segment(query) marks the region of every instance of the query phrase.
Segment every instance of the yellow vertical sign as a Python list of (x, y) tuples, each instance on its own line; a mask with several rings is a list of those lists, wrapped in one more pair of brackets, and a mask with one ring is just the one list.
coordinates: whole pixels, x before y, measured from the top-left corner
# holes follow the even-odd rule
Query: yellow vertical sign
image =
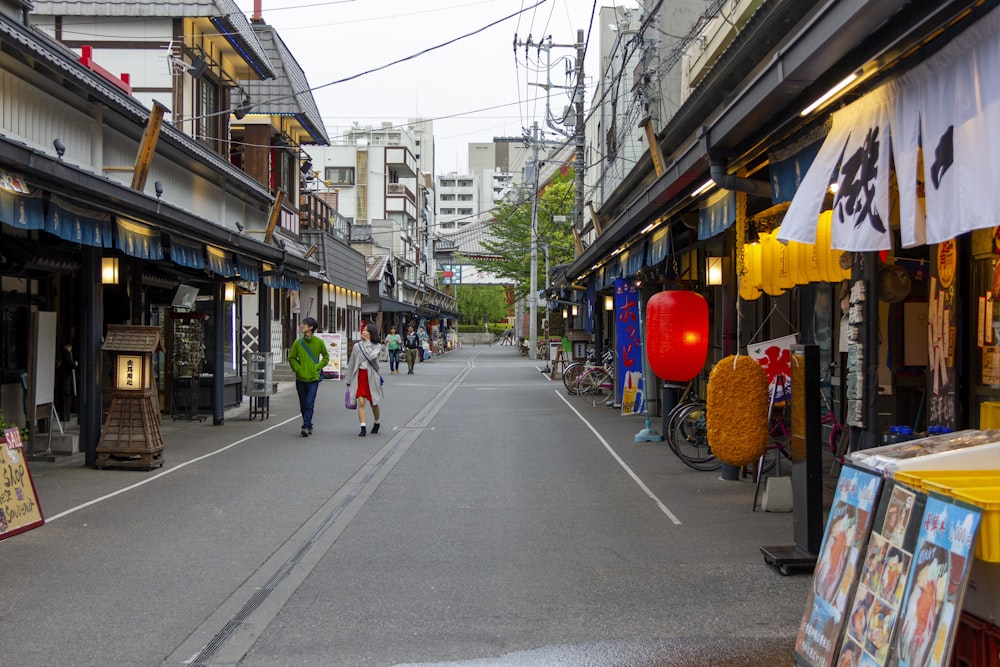
[(31, 477), (23, 457), (23, 448), (18, 428), (4, 430), (4, 438), (0, 443), (0, 540), (41, 525), (44, 523)]

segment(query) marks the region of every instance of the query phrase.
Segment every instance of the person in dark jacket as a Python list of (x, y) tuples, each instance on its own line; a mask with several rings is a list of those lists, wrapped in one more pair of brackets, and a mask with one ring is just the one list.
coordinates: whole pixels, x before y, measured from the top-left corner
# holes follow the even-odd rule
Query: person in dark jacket
[(403, 338), (403, 342), (408, 370), (408, 374), (413, 374), (414, 370), (414, 366), (417, 361), (418, 356), (422, 351), (421, 341), (418, 335), (414, 330), (414, 327), (411, 325), (407, 327), (407, 331)]

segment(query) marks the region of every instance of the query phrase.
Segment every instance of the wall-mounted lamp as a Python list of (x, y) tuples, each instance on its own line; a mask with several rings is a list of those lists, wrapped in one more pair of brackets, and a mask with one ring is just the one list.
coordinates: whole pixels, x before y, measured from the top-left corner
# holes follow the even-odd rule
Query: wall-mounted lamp
[(164, 192), (163, 182), (159, 181), (154, 181), (154, 189), (157, 199), (161, 198)]
[(562, 318), (563, 320), (567, 320), (569, 316), (568, 309), (564, 307), (562, 310)]
[(60, 138), (54, 138), (53, 143), (54, 149), (56, 150), (58, 158), (61, 160), (64, 155), (66, 150), (66, 146)]
[(723, 257), (709, 256), (706, 259), (706, 284), (712, 286), (719, 286), (723, 284)]
[(224, 285), (224, 301), (229, 302), (233, 302), (236, 298), (236, 284), (233, 282), (226, 282)]
[(578, 314), (578, 306), (574, 304), (571, 308), (571, 312), (573, 317), (576, 317)]
[(308, 259), (317, 251), (318, 247), (315, 245), (311, 245), (306, 251), (303, 256), (304, 259)]
[(607, 295), (604, 298), (604, 310), (609, 312), (614, 310), (614, 300), (613, 296)]
[(119, 260), (115, 257), (102, 257), (101, 264), (101, 284), (107, 285), (118, 284), (119, 278)]

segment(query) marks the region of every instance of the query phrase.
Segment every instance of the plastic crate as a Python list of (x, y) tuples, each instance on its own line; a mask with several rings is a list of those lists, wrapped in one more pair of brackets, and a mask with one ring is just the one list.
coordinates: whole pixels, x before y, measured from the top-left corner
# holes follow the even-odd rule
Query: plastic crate
[(983, 658), (983, 665), (986, 667), (1000, 667), (1000, 628), (991, 625), (983, 630), (984, 645)]
[(973, 615), (963, 612), (960, 616), (952, 652), (951, 667), (977, 667), (983, 664), (986, 639), (985, 630), (990, 627), (989, 623)]
[[(893, 479), (918, 491), (927, 492), (930, 482), (941, 486), (941, 480), (948, 478), (952, 488), (960, 488), (964, 486), (1000, 486), (1000, 469), (978, 470), (898, 470), (892, 473)], [(940, 488), (932, 489), (947, 496), (952, 494)]]
[(1000, 486), (1000, 471), (982, 471), (978, 473), (971, 473), (960, 476), (948, 475), (924, 480), (923, 486), (926, 491), (933, 492), (948, 496), (953, 496), (953, 491), (965, 488), (993, 487)]
[(971, 487), (953, 490), (952, 495), (957, 499), (979, 507), (983, 510), (981, 524), (976, 549), (976, 556), (984, 561), (993, 562), (1000, 562), (1000, 486), (992, 487)]

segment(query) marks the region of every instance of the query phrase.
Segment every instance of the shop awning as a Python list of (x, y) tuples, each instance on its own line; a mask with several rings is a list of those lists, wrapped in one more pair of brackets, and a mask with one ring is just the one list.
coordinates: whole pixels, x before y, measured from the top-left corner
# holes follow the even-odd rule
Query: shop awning
[(650, 239), (648, 249), (648, 265), (653, 266), (657, 265), (665, 259), (669, 253), (670, 247), (670, 228), (668, 224), (667, 226), (653, 234)]
[[(834, 114), (832, 128), (795, 195), (779, 230), (778, 239), (814, 243), (819, 214), (830, 184), (835, 184), (831, 246), (845, 251), (891, 250), (890, 217), (890, 159), (894, 160), (898, 187), (900, 230), (902, 247), (941, 243), (975, 229), (996, 227), (1000, 216), (1000, 128), (1000, 10), (993, 10), (931, 57), (896, 80), (886, 84)], [(923, 150), (923, 171), (918, 171), (918, 153)]]
[(365, 298), (362, 301), (362, 314), (370, 314), (380, 312), (417, 312), (421, 310), (418, 306), (393, 299), (385, 297), (377, 297), (373, 299)]
[(226, 277), (233, 277), (236, 273), (232, 258), (228, 253), (221, 249), (210, 246), (205, 247), (209, 270), (214, 273)]
[(704, 199), (699, 208), (698, 240), (706, 240), (724, 232), (736, 222), (736, 191), (721, 190)]
[(252, 283), (259, 283), (261, 279), (259, 266), (251, 261), (237, 257), (235, 261), (235, 265), (236, 272), (241, 280)]
[(124, 217), (116, 217), (117, 228), (116, 243), (119, 250), (130, 256), (141, 259), (156, 260), (163, 260), (163, 251), (160, 231)]
[(9, 172), (0, 171), (0, 221), (18, 229), (27, 230), (43, 229), (45, 225), (42, 198), (22, 191), (13, 192), (14, 185)]
[(112, 220), (110, 215), (68, 203), (53, 194), (50, 199), (45, 222), (45, 230), (65, 240), (93, 247), (113, 247), (113, 241)]
[(301, 290), (301, 283), (297, 276), (287, 274), (267, 273), (262, 274), (262, 282), (268, 287), (274, 289), (285, 288), (283, 289)]
[(203, 244), (184, 242), (171, 235), (169, 252), (171, 261), (180, 266), (197, 270), (201, 270), (205, 269), (204, 248)]

